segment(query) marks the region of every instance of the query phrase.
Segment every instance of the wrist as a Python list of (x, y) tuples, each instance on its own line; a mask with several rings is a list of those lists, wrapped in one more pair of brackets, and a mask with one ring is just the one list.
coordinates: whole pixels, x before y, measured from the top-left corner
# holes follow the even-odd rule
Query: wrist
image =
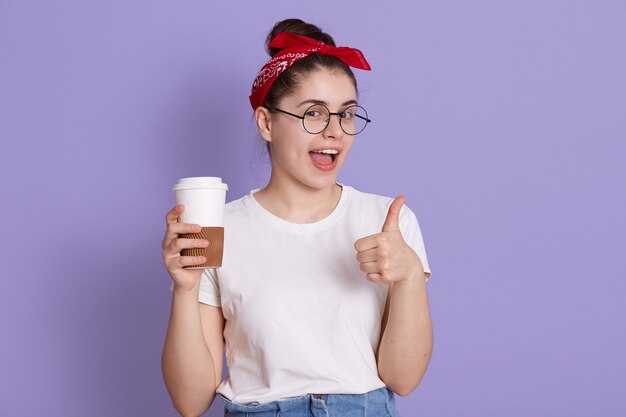
[(412, 287), (412, 288), (416, 287), (425, 289), (426, 283), (426, 276), (422, 269), (412, 274), (410, 274), (405, 278), (395, 282), (394, 285), (401, 288), (404, 287)]
[(190, 286), (186, 286), (174, 283), (173, 289), (173, 293), (177, 295), (193, 295), (197, 296), (198, 293), (199, 295), (199, 282), (194, 285)]

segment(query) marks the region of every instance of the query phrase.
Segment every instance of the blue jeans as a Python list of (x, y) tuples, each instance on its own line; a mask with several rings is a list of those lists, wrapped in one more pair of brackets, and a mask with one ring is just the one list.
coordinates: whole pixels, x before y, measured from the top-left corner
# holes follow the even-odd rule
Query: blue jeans
[(229, 417), (400, 417), (396, 409), (394, 393), (386, 387), (361, 394), (311, 394), (284, 399), (263, 404), (249, 403), (241, 404), (232, 402), (221, 395), (225, 405), (224, 416)]

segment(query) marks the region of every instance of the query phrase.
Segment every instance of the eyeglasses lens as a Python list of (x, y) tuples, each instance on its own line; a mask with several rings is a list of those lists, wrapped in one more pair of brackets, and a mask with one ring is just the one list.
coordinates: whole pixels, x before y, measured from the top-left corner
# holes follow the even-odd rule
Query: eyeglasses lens
[[(345, 133), (352, 135), (360, 133), (367, 126), (367, 112), (361, 107), (357, 105), (352, 105), (343, 110), (340, 114), (340, 124)], [(330, 115), (328, 108), (322, 105), (314, 105), (306, 110), (303, 121), (305, 129), (309, 132), (315, 134), (322, 132), (328, 124)]]

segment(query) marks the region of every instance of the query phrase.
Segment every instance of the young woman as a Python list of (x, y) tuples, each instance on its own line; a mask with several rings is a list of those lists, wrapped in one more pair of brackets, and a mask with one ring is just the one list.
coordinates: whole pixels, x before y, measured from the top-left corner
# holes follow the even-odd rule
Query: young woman
[[(327, 416), (398, 416), (393, 392), (405, 396), (418, 386), (427, 368), (432, 350), (432, 331), (425, 284), (430, 274), (420, 228), (413, 212), (403, 204), (404, 197), (391, 198), (365, 193), (335, 181), (357, 135), (370, 121), (364, 109), (357, 104), (357, 82), (349, 66), (369, 70), (369, 65), (359, 50), (336, 46), (332, 38), (317, 27), (295, 18), (277, 23), (268, 36), (268, 51), (273, 58), (263, 67), (253, 85), (250, 99), (259, 133), (267, 143), (272, 169), (268, 185), (226, 205), (223, 267), (216, 270), (184, 270), (184, 266), (202, 263), (204, 259), (179, 255), (181, 249), (208, 246), (208, 241), (178, 238), (178, 234), (199, 232), (201, 226), (177, 222), (185, 207), (175, 207), (166, 216), (167, 229), (162, 243), (164, 263), (173, 281), (173, 301), (162, 361), (164, 379), (175, 408), (184, 416), (198, 416), (207, 410), (218, 393), (226, 403), (225, 416), (286, 417)], [(225, 345), (229, 377), (221, 382), (223, 348)]]

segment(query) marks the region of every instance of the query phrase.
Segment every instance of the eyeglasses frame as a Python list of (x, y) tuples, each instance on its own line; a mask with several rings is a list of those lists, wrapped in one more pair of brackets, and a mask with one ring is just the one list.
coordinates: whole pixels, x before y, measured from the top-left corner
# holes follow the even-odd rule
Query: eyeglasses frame
[(358, 107), (362, 109), (367, 116), (367, 111), (362, 106), (354, 104), (346, 107), (341, 113), (337, 112), (331, 112), (329, 108), (323, 104), (313, 104), (304, 111), (305, 115), (310, 108), (317, 106), (325, 107), (329, 114), (329, 117), (324, 128), (318, 132), (314, 133), (307, 130), (304, 122), (305, 118), (304, 115), (300, 116), (290, 112), (281, 109), (276, 107), (265, 106), (269, 111), (275, 110), (288, 115), (301, 119), (303, 127), (307, 133), (312, 134), (319, 134), (323, 132), (327, 128), (330, 123), (330, 116), (337, 115), (339, 119), (339, 123), (341, 128), (344, 133), (351, 136), (355, 136), (360, 133), (366, 128), (368, 123), (371, 123), (371, 119), (355, 114), (356, 117), (358, 117), (366, 122), (365, 126), (358, 132), (354, 133), (350, 133), (346, 132), (342, 124), (342, 119), (344, 118), (339, 115), (345, 111), (345, 110), (351, 107)]

